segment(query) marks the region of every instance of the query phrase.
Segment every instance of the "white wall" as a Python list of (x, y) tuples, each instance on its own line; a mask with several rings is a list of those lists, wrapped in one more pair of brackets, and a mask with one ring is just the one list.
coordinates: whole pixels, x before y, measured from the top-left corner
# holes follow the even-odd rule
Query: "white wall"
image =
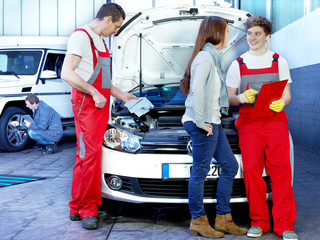
[(107, 0), (0, 0), (0, 36), (69, 36), (76, 28), (80, 27), (94, 19), (98, 10)]
[[(0, 36), (69, 36), (72, 31), (77, 28), (80, 27), (94, 19), (98, 10), (108, 0), (0, 0)], [(122, 6), (127, 15), (126, 20), (127, 20), (138, 12), (144, 9), (166, 5), (187, 4), (191, 6), (193, 5), (212, 4), (214, 0), (112, 0)], [(219, 2), (224, 0), (215, 0)]]
[(315, 64), (320, 63), (320, 33), (319, 29), (320, 17), (320, 7), (309, 14), (302, 18), (294, 22), (282, 29), (272, 35), (271, 40), (271, 50), (276, 52), (285, 57), (289, 65), (290, 69), (311, 65)]

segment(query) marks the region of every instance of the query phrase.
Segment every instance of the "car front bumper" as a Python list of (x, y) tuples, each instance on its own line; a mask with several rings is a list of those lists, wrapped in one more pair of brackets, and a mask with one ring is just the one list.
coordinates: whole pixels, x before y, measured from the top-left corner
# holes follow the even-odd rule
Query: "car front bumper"
[[(113, 150), (102, 146), (101, 167), (101, 191), (102, 197), (118, 201), (137, 203), (188, 203), (187, 190), (188, 192), (189, 167), (192, 163), (192, 156), (185, 154), (132, 154)], [(235, 178), (230, 203), (247, 202), (243, 178), (243, 168), (240, 154), (234, 154), (239, 165), (238, 173)], [(213, 175), (213, 170), (211, 175), (206, 178), (204, 189), (204, 203), (216, 203), (216, 188), (218, 177)], [(183, 173), (178, 173), (173, 176), (165, 177), (164, 170), (164, 164), (172, 166), (184, 166), (187, 170)], [(120, 178), (122, 182), (122, 187), (118, 190), (112, 190), (107, 183), (107, 179), (112, 176), (116, 176)], [(263, 175), (266, 181), (270, 181), (264, 170)], [(271, 194), (268, 190), (267, 199), (271, 199)]]

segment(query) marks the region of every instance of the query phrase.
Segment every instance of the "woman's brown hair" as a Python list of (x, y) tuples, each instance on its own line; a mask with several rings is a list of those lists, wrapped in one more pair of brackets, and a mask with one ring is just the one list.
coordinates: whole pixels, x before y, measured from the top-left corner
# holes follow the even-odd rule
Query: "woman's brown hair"
[(183, 79), (180, 82), (180, 87), (183, 93), (186, 94), (189, 92), (190, 86), (190, 79), (191, 75), (190, 73), (191, 65), (194, 59), (201, 50), (205, 44), (205, 43), (209, 42), (213, 44), (213, 45), (217, 45), (225, 41), (225, 33), (227, 26), (228, 21), (222, 18), (214, 16), (206, 17), (202, 20), (200, 25), (198, 34), (196, 40), (192, 55), (187, 66)]

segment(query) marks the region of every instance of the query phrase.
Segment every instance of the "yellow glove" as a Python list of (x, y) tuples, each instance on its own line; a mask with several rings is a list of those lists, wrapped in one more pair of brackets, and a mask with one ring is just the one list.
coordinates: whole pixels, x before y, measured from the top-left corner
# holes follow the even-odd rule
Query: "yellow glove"
[(275, 112), (281, 112), (283, 109), (285, 105), (284, 100), (282, 99), (278, 99), (280, 100), (276, 100), (272, 102), (269, 106), (269, 110), (270, 109)]
[(237, 98), (240, 103), (253, 103), (255, 100), (255, 96), (258, 92), (256, 90), (252, 89), (249, 89), (247, 90), (241, 94), (238, 95)]

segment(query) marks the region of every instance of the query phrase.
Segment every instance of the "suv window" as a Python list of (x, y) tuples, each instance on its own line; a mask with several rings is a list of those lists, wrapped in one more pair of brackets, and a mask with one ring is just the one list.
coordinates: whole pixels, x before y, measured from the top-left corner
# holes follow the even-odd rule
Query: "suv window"
[(5, 51), (0, 51), (0, 74), (3, 75), (33, 75), (37, 73), (38, 68), (42, 53), (42, 51), (30, 51), (9, 50)]
[(65, 56), (64, 54), (48, 53), (44, 67), (43, 71), (48, 70), (55, 71), (57, 75), (57, 78), (60, 78), (61, 76), (61, 70), (63, 62)]

